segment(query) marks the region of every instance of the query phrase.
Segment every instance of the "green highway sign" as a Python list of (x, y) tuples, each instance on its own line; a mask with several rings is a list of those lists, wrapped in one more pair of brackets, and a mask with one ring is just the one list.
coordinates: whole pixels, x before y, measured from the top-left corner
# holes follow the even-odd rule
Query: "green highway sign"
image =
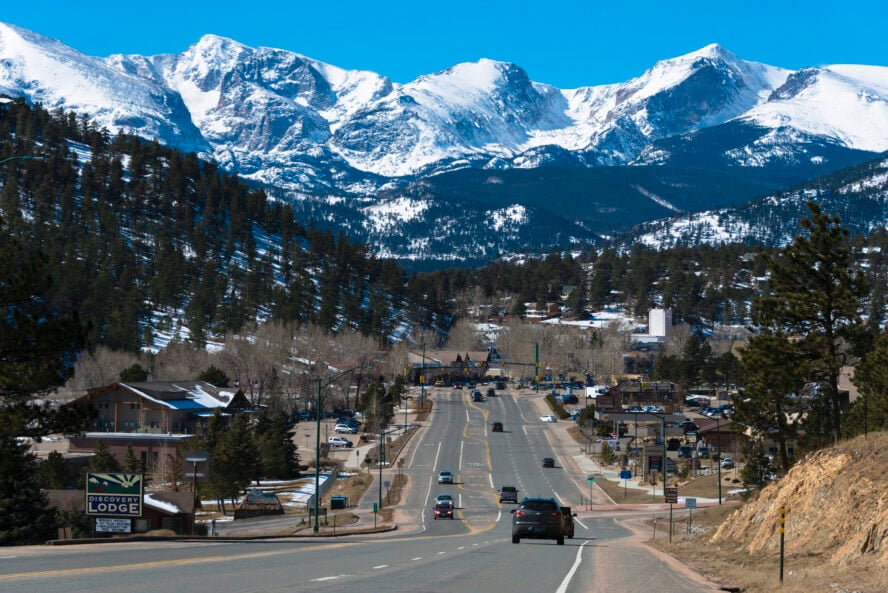
[(594, 483), (594, 476), (589, 476), (588, 475), (587, 480), (590, 484), (593, 483)]

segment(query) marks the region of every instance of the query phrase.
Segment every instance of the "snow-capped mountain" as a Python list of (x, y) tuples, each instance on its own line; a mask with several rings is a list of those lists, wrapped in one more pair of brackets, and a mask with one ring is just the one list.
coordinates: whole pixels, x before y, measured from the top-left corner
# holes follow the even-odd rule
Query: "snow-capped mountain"
[(822, 211), (838, 215), (842, 225), (853, 235), (868, 236), (879, 229), (888, 227), (888, 157), (883, 156), (868, 162), (821, 177), (791, 190), (777, 192), (739, 206), (685, 214), (640, 225), (616, 240), (615, 244), (625, 249), (638, 242), (654, 247), (663, 248), (704, 244), (717, 245), (732, 243), (744, 243), (770, 245), (784, 245), (792, 242), (799, 231), (798, 219), (808, 216), (807, 202), (813, 201), (819, 204)]
[[(0, 23), (0, 93), (87, 115), (99, 126), (136, 134), (211, 159), (240, 177), (277, 187), (275, 197), (291, 201), (316, 220), (348, 228), (386, 252), (413, 259), (424, 251), (448, 259), (469, 251), (494, 257), (505, 245), (462, 244), (447, 254), (427, 239), (446, 240), (446, 229), (467, 231), (467, 215), (507, 221), (516, 244), (525, 239), (546, 249), (543, 227), (553, 248), (560, 241), (582, 242), (652, 218), (735, 203), (865, 160), (888, 148), (888, 67), (842, 65), (790, 70), (742, 60), (717, 44), (658, 63), (639, 77), (623, 83), (567, 89), (534, 82), (518, 65), (490, 60), (459, 64), (401, 85), (373, 72), (346, 70), (285, 50), (251, 46), (208, 34), (180, 55), (88, 57), (61, 43), (10, 24)], [(465, 202), (493, 195), (488, 185), (465, 186), (473, 171), (568, 169), (584, 171), (604, 166), (621, 172), (592, 179), (581, 175), (527, 194), (517, 178), (481, 176), (481, 184), (497, 178), (504, 200), (491, 204)], [(399, 216), (380, 215), (410, 203)], [(476, 232), (500, 233), (494, 224)]]

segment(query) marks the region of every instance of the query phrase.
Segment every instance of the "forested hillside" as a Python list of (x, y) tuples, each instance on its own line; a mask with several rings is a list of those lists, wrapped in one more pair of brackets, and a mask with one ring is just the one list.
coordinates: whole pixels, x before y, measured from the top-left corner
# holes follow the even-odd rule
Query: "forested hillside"
[(48, 272), (54, 281), (46, 297), (61, 311), (77, 311), (88, 327), (87, 344), (129, 351), (157, 346), (160, 335), (186, 337), (198, 344), (264, 319), (312, 323), (334, 331), (345, 325), (366, 334), (390, 336), (400, 327), (415, 324), (434, 325), (445, 318), (443, 305), (412, 294), (407, 274), (394, 263), (373, 257), (366, 246), (295, 221), (289, 205), (269, 200), (261, 189), (253, 189), (207, 162), (125, 134), (112, 137), (86, 119), (73, 114), (47, 111), (16, 101), (0, 105), (0, 162), (0, 212), (5, 232), (44, 254), (49, 260)]

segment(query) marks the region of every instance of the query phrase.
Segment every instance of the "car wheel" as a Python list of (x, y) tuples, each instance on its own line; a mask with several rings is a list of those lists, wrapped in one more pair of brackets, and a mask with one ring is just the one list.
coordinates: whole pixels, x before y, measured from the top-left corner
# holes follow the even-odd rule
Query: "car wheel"
[(512, 535), (512, 543), (515, 544), (519, 544), (520, 542), (520, 537)]
[(568, 536), (569, 539), (573, 539), (574, 535), (573, 531), (572, 533), (571, 531), (568, 535)]
[(557, 539), (557, 545), (564, 545), (564, 537), (562, 536)]

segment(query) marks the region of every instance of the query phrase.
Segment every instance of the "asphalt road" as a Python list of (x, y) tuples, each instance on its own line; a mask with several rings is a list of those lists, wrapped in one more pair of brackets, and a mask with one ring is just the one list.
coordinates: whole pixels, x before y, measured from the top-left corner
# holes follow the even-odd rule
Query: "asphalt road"
[[(550, 426), (539, 422), (539, 412), (531, 401), (505, 393), (481, 403), (470, 403), (467, 391), (437, 390), (433, 417), (412, 445), (404, 469), (412, 479), (405, 503), (407, 520), (404, 528), (385, 536), (255, 541), (217, 541), (130, 543), (0, 549), (0, 591), (7, 593), (107, 593), (350, 592), (464, 592), (487, 591), (576, 593), (585, 592), (621, 592), (696, 593), (715, 589), (636, 541), (617, 516), (578, 510), (575, 538), (558, 547), (554, 541), (526, 540), (512, 545), (509, 508), (500, 506), (495, 492), (503, 483), (518, 486), (521, 496), (553, 496), (575, 508), (585, 482), (558, 461), (558, 447), (549, 440)], [(456, 520), (434, 520), (430, 512), (435, 495), (443, 492), (451, 493), (458, 503)], [(437, 485), (437, 472), (449, 468), (456, 477), (455, 485)], [(543, 456), (556, 457), (556, 468), (542, 469), (540, 461)], [(504, 422), (505, 433), (489, 433), (492, 421)]]

